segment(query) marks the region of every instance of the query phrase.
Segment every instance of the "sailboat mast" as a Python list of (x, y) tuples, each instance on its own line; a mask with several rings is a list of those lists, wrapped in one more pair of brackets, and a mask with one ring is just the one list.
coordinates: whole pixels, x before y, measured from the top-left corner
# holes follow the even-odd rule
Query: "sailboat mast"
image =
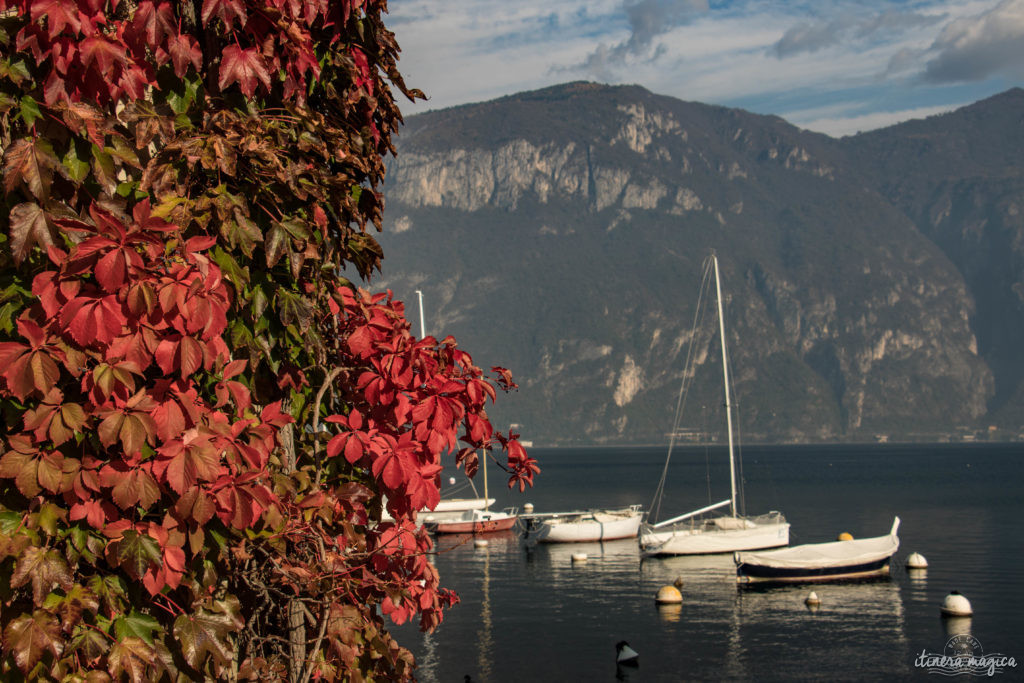
[(481, 451), (483, 474), (485, 510), (489, 509), (489, 499), (487, 477), (487, 455), (486, 451)]
[(725, 394), (725, 407), (726, 411), (729, 455), (731, 494), (731, 516), (736, 517), (737, 510), (736, 499), (737, 495), (732, 416), (731, 392), (729, 382), (728, 361), (721, 290), (718, 263), (716, 255), (712, 254), (715, 273), (716, 296), (717, 300), (720, 334), (723, 368), (723, 374)]
[(418, 297), (419, 312), (420, 324), (420, 338), (421, 340), (425, 338), (425, 325), (424, 318), (423, 301), (422, 290), (415, 290)]

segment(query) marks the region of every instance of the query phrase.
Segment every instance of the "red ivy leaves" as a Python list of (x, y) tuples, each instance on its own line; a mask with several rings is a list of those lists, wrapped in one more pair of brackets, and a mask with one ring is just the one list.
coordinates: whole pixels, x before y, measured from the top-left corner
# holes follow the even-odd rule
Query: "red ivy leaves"
[[(435, 627), (456, 596), (439, 587), (437, 572), (425, 557), (431, 541), (413, 522), (419, 510), (437, 505), (440, 456), (462, 440), (481, 450), (505, 446), (511, 482), (528, 482), (536, 468), (515, 440), (495, 434), (484, 409), (495, 389), (453, 340), (413, 340), (400, 302), (339, 284), (339, 267), (351, 262), (364, 277), (380, 262), (379, 246), (361, 230), (380, 221), (379, 183), (398, 113), (382, 74), (411, 96), (394, 69), (397, 46), (379, 18), (384, 4), (375, 0), (204, 0), (198, 19), (170, 0), (0, 0), (11, 54), (2, 90), (11, 125), (3, 146), (3, 185), (9, 198), (7, 256), (15, 286), (5, 289), (0, 350), (0, 397), (8, 428), (0, 444), (0, 510), (6, 520), (0, 546), (18, 572), (2, 608), (4, 667), (18, 666), (27, 676), (40, 663), (75, 679), (85, 665), (140, 680), (192, 666), (190, 674), (215, 676), (230, 659), (245, 616), (234, 594), (246, 590), (236, 571), (258, 553), (273, 595), (295, 594), (327, 625), (320, 652), (310, 651), (305, 678), (342, 678), (372, 659), (375, 678), (402, 678), (411, 660), (379, 628), (378, 605), (398, 623), (419, 614), (423, 628)], [(254, 655), (240, 669), (277, 675), (281, 661)], [(294, 426), (290, 412), (334, 431), (327, 443), (307, 423)], [(399, 522), (390, 527), (375, 518), (382, 496)], [(316, 96), (317, 113), (306, 108), (305, 97)], [(23, 518), (10, 534), (11, 510)], [(173, 657), (165, 645), (178, 635)]]
[(254, 94), (258, 80), (269, 90), (271, 83), (271, 79), (264, 58), (256, 48), (243, 49), (236, 45), (227, 47), (224, 51), (220, 69), (219, 88), (225, 89), (233, 83), (237, 83), (245, 96), (250, 97)]
[(3, 370), (2, 375), (10, 392), (22, 400), (34, 393), (45, 395), (53, 388), (59, 377), (59, 368), (55, 360), (62, 360), (64, 355), (38, 325), (27, 319), (22, 319), (17, 322), (20, 335), (29, 341), (29, 345), (13, 342), (0, 342), (0, 366)]

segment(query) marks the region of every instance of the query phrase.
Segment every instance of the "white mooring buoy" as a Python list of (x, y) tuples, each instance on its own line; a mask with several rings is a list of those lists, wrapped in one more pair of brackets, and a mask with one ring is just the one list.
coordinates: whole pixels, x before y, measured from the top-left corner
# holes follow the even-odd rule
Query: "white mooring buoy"
[(682, 602), (682, 595), (679, 589), (672, 585), (667, 585), (660, 588), (656, 596), (656, 603), (661, 604), (677, 604)]
[(488, 546), (488, 541), (485, 539), (474, 539), (474, 546), (477, 548), (483, 548)]
[(523, 512), (528, 515), (532, 514), (534, 510), (534, 505), (531, 503), (525, 503), (523, 507)]
[(573, 563), (583, 563), (587, 561), (587, 553), (578, 552), (571, 555), (571, 559)]
[(621, 641), (616, 644), (616, 664), (632, 665), (636, 665), (638, 658), (638, 653), (630, 647), (626, 641)]
[(954, 590), (949, 593), (944, 600), (941, 608), (941, 612), (943, 616), (960, 617), (971, 616), (973, 613), (971, 605), (968, 599), (957, 591)]
[(907, 556), (906, 565), (907, 569), (925, 569), (928, 567), (928, 563), (925, 557), (919, 553), (915, 552)]
[(817, 606), (821, 604), (821, 602), (816, 592), (812, 591), (807, 597), (804, 602), (808, 606)]

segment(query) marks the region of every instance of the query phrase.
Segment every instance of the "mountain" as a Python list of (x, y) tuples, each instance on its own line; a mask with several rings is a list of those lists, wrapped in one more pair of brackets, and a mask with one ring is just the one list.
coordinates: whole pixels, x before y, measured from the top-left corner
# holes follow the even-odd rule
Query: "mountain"
[(1020, 166), (1024, 90), (1015, 90), (950, 114), (839, 140), (796, 128), (779, 118), (659, 96), (639, 87), (572, 83), (486, 102), (416, 115), (403, 127), (385, 188), (384, 274), (371, 285), (394, 290), (416, 321), (415, 290), (423, 291), (428, 335), (454, 335), (482, 367), (498, 364), (511, 368), (521, 389), (499, 400), (491, 415), (500, 424), (517, 423), (524, 437), (540, 444), (663, 443), (672, 421), (686, 354), (693, 349), (699, 362), (685, 412), (687, 428), (715, 438), (723, 431), (719, 351), (710, 325), (691, 335), (702, 260), (714, 249), (722, 268), (732, 368), (743, 440), (765, 442), (916, 440), (1016, 435), (1024, 410), (1023, 365), (1014, 352), (1024, 336)]

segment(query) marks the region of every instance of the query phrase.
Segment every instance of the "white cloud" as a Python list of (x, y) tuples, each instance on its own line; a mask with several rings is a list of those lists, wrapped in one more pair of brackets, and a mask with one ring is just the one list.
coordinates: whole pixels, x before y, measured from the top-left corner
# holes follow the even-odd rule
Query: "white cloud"
[(390, 0), (391, 26), (403, 50), (400, 67), (409, 85), (423, 89), (432, 99), (426, 104), (402, 106), (409, 113), (492, 98), (582, 78), (611, 83), (637, 83), (659, 94), (777, 114), (795, 121), (795, 113), (823, 106), (822, 102), (843, 104), (848, 114), (799, 119), (798, 124), (838, 134), (885, 125), (919, 112), (932, 113), (945, 103), (958, 107), (969, 95), (945, 84), (953, 80), (999, 75), (1003, 78), (984, 82), (969, 93), (982, 97), (1006, 89), (1024, 76), (1024, 0), (921, 0), (911, 3), (889, 0), (801, 0), (784, 3), (767, 0), (737, 0), (710, 4), (704, 0)]
[(927, 62), (924, 75), (927, 80), (935, 83), (980, 80), (996, 74), (1004, 73), (1016, 78), (1024, 78), (1024, 0), (1005, 0), (997, 6), (976, 16), (959, 19), (948, 24), (932, 45), (931, 51), (938, 54)]
[(803, 52), (814, 52), (847, 44), (866, 43), (887, 38), (892, 40), (909, 31), (934, 25), (942, 20), (943, 16), (906, 12), (885, 11), (880, 14), (848, 15), (827, 19), (818, 19), (814, 21), (802, 21), (791, 28), (772, 46), (771, 50), (779, 59)]

